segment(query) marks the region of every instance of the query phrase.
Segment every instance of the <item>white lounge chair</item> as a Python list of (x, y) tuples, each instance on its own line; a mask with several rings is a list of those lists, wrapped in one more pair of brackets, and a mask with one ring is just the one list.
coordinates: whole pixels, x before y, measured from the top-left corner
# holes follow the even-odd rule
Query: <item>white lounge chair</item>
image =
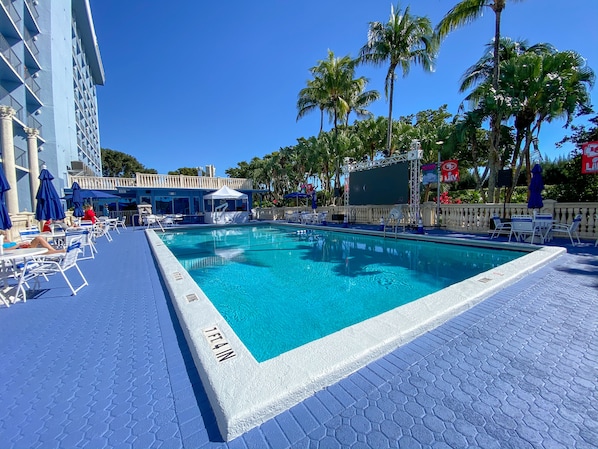
[(502, 233), (509, 234), (511, 229), (511, 224), (509, 223), (502, 222), (501, 218), (495, 215), (492, 219), (494, 223), (494, 229), (490, 237), (491, 239), (496, 238)]
[(559, 223), (553, 224), (552, 229), (552, 234), (564, 234), (569, 236), (572, 245), (575, 246), (575, 243), (573, 239), (573, 235), (575, 235), (577, 242), (577, 244), (581, 244), (579, 237), (578, 231), (582, 218), (581, 214), (576, 215), (571, 224), (567, 224)]
[[(74, 296), (82, 288), (88, 285), (87, 281), (77, 264), (77, 259), (81, 249), (82, 235), (72, 235), (67, 238), (67, 244), (66, 253), (60, 254), (61, 253), (39, 256), (32, 260), (26, 262), (21, 274), (19, 281), (20, 289), (28, 281), (35, 280), (35, 286), (39, 285), (39, 278), (44, 277), (47, 281), (47, 276), (60, 273), (68, 285)], [(79, 274), (83, 283), (75, 289), (66, 274), (69, 269), (75, 269)]]

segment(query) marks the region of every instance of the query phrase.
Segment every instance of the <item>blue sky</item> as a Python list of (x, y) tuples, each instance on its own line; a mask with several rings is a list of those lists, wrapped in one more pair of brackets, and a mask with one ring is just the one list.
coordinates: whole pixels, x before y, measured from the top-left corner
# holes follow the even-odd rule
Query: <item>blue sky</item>
[[(328, 48), (337, 56), (356, 55), (366, 41), (369, 21), (388, 21), (390, 0), (269, 0), (249, 1), (170, 0), (90, 0), (107, 82), (98, 88), (101, 146), (133, 155), (145, 166), (163, 173), (182, 167), (216, 165), (216, 176), (224, 176), (227, 168), (295, 144), (298, 138), (316, 135), (319, 129), (319, 115), (314, 113), (296, 122), (296, 96), (310, 78), (309, 69), (327, 57)], [(465, 70), (479, 59), (494, 33), (494, 14), (489, 8), (482, 18), (449, 34), (441, 46), (434, 74), (426, 73), (414, 66), (406, 78), (401, 77), (396, 81), (393, 118), (448, 104), (448, 112), (455, 114), (464, 96), (458, 92), (459, 81)], [(502, 35), (534, 43), (549, 42), (561, 50), (575, 50), (587, 59), (588, 65), (598, 74), (598, 1), (594, 0), (510, 0), (502, 17)], [(402, 10), (410, 4), (412, 15), (428, 16), (434, 26), (458, 0), (412, 0), (400, 2)], [(571, 148), (557, 150), (554, 144), (567, 134), (562, 120), (543, 127), (540, 136), (540, 150), (551, 158), (568, 154)], [(386, 69), (361, 66), (356, 74), (371, 79), (368, 88), (381, 92), (381, 99), (368, 108), (376, 115), (387, 115), (388, 106), (383, 94), (383, 85)], [(596, 110), (596, 86), (591, 93)]]

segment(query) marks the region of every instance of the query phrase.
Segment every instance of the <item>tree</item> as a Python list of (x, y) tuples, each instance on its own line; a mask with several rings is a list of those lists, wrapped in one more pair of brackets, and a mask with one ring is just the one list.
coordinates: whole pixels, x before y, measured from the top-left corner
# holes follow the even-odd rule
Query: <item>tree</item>
[(387, 122), (385, 117), (380, 116), (376, 118), (369, 118), (355, 123), (354, 130), (362, 143), (364, 152), (372, 162), (378, 152), (382, 152), (385, 146)]
[(320, 112), (320, 127), (319, 132), (323, 132), (325, 110), (327, 106), (328, 94), (323, 83), (323, 79), (316, 78), (312, 80), (308, 80), (307, 87), (304, 88), (299, 92), (297, 104), (298, 113), (296, 119), (297, 121), (303, 117), (308, 113), (318, 109)]
[(135, 173), (157, 173), (156, 169), (147, 169), (134, 157), (122, 152), (114, 150), (102, 148), (101, 150), (102, 166), (102, 175), (105, 177), (121, 177), (130, 178), (135, 176)]
[(169, 170), (168, 175), (174, 175), (195, 176), (200, 176), (202, 175), (206, 172), (197, 167), (181, 167), (174, 171), (170, 171)]
[(566, 179), (566, 182), (561, 182), (551, 189), (553, 198), (559, 201), (587, 201), (594, 202), (598, 196), (598, 174), (581, 174), (581, 145), (591, 141), (598, 141), (598, 114), (589, 119), (590, 124), (589, 128), (584, 125), (579, 126), (571, 125), (572, 135), (567, 136), (557, 143), (557, 147), (561, 147), (566, 142), (574, 143), (576, 147), (571, 154), (571, 158), (565, 162), (562, 171), (562, 179)]
[(298, 97), (297, 107), (298, 111), (297, 121), (306, 114), (317, 109), (320, 109), (320, 132), (323, 132), (323, 121), (324, 113), (327, 112), (335, 130), (340, 123), (348, 124), (350, 112), (355, 112), (358, 117), (366, 117), (371, 115), (365, 108), (379, 97), (377, 91), (365, 91), (368, 80), (364, 77), (354, 78), (357, 61), (348, 56), (337, 58), (332, 51), (328, 49), (328, 59), (320, 60), (310, 71), (314, 79), (308, 81), (307, 87), (301, 90)]
[[(499, 64), (500, 60), (499, 49), (499, 44), (501, 40), (500, 30), (501, 26), (501, 15), (506, 6), (507, 0), (462, 0), (446, 14), (436, 27), (436, 31), (439, 38), (443, 38), (451, 31), (461, 26), (472, 22), (483, 15), (483, 12), (487, 6), (492, 9), (495, 15), (495, 34), (493, 44), (493, 65), (492, 88), (495, 96), (498, 92), (499, 86)], [(491, 139), (490, 152), (488, 160), (489, 172), (489, 184), (488, 188), (490, 198), (494, 198), (495, 194), (496, 178), (498, 170), (498, 159), (502, 118), (500, 114), (500, 108), (495, 108), (491, 117)], [(509, 0), (512, 2), (522, 0)]]
[(391, 4), (391, 13), (388, 23), (370, 22), (367, 42), (360, 51), (360, 59), (364, 62), (379, 66), (389, 64), (385, 81), (385, 93), (389, 103), (387, 142), (386, 150), (391, 153), (392, 131), (392, 119), (395, 73), (397, 68), (401, 69), (403, 76), (407, 76), (413, 63), (420, 64), (426, 72), (432, 70), (437, 51), (437, 40), (433, 33), (431, 22), (427, 17), (411, 16), (409, 6), (402, 15), (398, 4), (396, 10)]

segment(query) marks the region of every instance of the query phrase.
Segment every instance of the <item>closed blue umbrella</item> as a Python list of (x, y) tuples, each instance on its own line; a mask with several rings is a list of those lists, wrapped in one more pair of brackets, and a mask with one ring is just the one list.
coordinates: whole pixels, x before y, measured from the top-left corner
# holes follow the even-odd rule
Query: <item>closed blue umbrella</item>
[(313, 210), (317, 209), (317, 196), (315, 190), (312, 195), (312, 208)]
[(543, 206), (542, 191), (544, 188), (544, 184), (542, 174), (542, 169), (539, 164), (535, 164), (532, 170), (532, 178), (530, 182), (529, 189), (530, 194), (528, 201), (528, 209), (541, 209)]
[(81, 189), (78, 183), (74, 181), (71, 188), (72, 190), (72, 200), (74, 208), (73, 215), (76, 217), (84, 217), (83, 204), (83, 198), (81, 193)]
[(65, 213), (58, 194), (52, 183), (53, 177), (48, 170), (44, 168), (39, 175), (40, 183), (36, 197), (37, 201), (36, 213), (35, 214), (37, 220), (61, 220), (65, 218)]
[(7, 181), (3, 170), (0, 170), (0, 229), (6, 230), (12, 227), (12, 223), (5, 204), (5, 200), (4, 195), (6, 191), (10, 190), (10, 186)]

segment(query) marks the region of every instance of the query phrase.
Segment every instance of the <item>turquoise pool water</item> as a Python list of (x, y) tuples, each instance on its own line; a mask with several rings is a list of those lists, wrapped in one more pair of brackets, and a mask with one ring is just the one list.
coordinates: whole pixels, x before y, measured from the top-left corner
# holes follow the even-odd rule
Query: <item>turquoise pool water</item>
[(160, 236), (165, 243), (209, 298), (256, 359), (260, 362), (412, 301), (522, 256), (523, 252), (481, 248), (461, 245), (394, 239), (321, 230), (307, 231), (266, 225), (223, 228), (205, 228), (166, 232)]

